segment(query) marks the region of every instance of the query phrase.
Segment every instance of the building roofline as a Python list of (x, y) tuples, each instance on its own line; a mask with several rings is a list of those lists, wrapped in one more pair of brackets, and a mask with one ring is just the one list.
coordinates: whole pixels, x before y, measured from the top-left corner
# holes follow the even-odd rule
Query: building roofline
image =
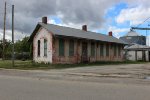
[[(40, 27), (43, 27), (49, 31), (50, 31), (48, 28), (48, 26), (53, 25), (51, 26), (56, 27), (61, 28), (59, 27), (66, 29), (67, 28), (74, 31), (79, 31), (83, 36), (83, 32), (85, 36), (85, 33), (87, 35), (91, 35), (92, 32), (92, 35), (100, 35), (104, 37), (110, 39), (110, 38), (113, 39), (118, 39), (117, 42), (112, 41), (108, 41), (107, 39), (106, 40), (102, 39), (104, 40), (98, 39), (94, 38), (96, 39), (88, 38), (81, 37), (79, 38), (86, 39), (93, 40), (106, 42), (110, 42), (114, 43), (127, 45), (128, 43), (125, 42), (120, 39), (116, 38), (117, 37), (110, 36), (103, 34), (89, 31), (85, 31), (80, 29), (70, 28), (71, 27), (62, 26), (51, 24), (46, 24), (39, 22), (36, 26), (29, 39), (28, 42), (32, 42), (34, 37), (36, 34), (36, 33)], [(60, 35), (58, 34), (54, 32), (53, 31), (54, 35)], [(78, 38), (80, 37), (73, 36), (69, 36), (72, 37)], [(64, 35), (62, 36), (66, 36), (68, 35)]]

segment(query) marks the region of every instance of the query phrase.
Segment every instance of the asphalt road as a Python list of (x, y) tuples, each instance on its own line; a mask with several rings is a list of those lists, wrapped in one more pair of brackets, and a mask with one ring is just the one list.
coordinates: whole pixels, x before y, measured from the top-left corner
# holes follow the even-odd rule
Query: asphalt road
[(30, 77), (8, 76), (10, 75), (0, 75), (0, 100), (150, 100), (150, 86), (148, 85), (141, 85), (127, 84), (118, 83), (116, 84), (112, 83), (106, 84), (108, 83), (88, 82), (73, 81), (65, 80), (60, 80), (46, 79), (42, 79)]

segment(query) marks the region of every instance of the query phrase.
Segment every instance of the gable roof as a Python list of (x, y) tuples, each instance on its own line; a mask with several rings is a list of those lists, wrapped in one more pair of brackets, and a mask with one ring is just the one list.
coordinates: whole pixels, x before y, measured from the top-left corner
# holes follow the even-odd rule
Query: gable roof
[(71, 37), (80, 38), (94, 40), (108, 42), (123, 44), (128, 44), (123, 41), (112, 36), (110, 36), (98, 33), (87, 31), (85, 31), (78, 29), (71, 28), (67, 27), (61, 26), (50, 24), (45, 24), (40, 22), (39, 24), (38, 22), (38, 24), (33, 32), (30, 37), (29, 41), (32, 41), (34, 36), (40, 27), (42, 27), (48, 30), (48, 31), (53, 33), (53, 35), (67, 36)]

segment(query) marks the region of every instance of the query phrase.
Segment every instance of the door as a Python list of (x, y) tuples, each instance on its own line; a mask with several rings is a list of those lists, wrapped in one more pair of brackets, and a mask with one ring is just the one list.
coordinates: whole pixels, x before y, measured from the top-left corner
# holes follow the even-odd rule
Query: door
[(81, 56), (82, 62), (88, 62), (88, 55), (87, 44), (88, 43), (84, 42), (82, 44), (82, 58)]

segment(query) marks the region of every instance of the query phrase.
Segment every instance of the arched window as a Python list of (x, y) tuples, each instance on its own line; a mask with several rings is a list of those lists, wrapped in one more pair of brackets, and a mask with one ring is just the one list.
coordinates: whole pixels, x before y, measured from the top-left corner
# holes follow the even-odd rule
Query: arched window
[(40, 40), (38, 40), (38, 48), (37, 51), (39, 57), (40, 55)]
[(47, 41), (48, 40), (44, 39), (44, 56), (47, 56)]

